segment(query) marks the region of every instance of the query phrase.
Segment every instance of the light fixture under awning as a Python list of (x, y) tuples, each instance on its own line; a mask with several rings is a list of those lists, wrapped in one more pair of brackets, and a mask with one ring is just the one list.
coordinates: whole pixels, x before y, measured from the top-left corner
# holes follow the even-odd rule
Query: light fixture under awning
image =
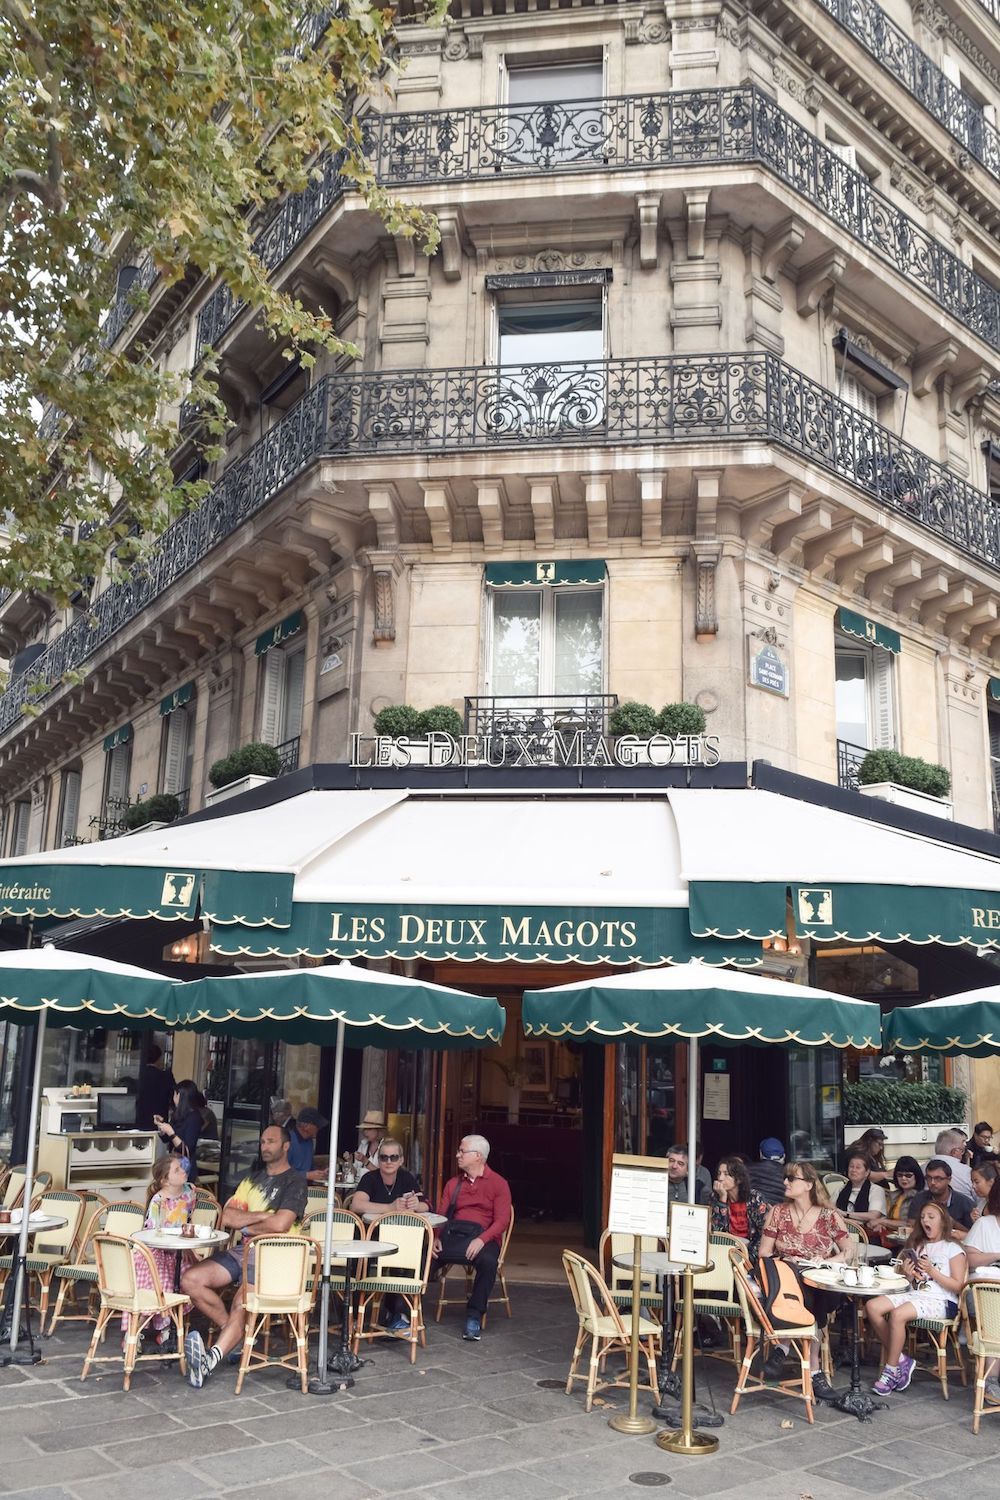
[(696, 936), (766, 938), (785, 934), (789, 892), (796, 932), (818, 939), (982, 946), (1000, 944), (1000, 860), (764, 790), (675, 790), (669, 793), (680, 845), (680, 875), (688, 884), (691, 927)]

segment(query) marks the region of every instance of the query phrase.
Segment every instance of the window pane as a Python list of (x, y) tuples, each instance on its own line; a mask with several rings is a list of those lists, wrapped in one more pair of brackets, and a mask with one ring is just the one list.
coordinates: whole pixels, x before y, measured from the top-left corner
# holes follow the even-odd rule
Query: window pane
[(603, 64), (599, 58), (590, 61), (544, 66), (508, 66), (508, 100), (511, 105), (538, 102), (550, 102), (559, 103), (565, 100), (603, 97)]
[(603, 675), (602, 628), (602, 594), (599, 589), (576, 593), (557, 593), (555, 597), (554, 694), (599, 693), (602, 689)]
[(836, 709), (838, 738), (852, 744), (867, 748), (869, 743), (868, 705), (866, 661), (862, 654), (837, 650), (836, 655)]
[(539, 656), (541, 595), (539, 591), (497, 592), (493, 599), (493, 655), (492, 692), (497, 696), (536, 694), (539, 689)]
[(578, 302), (542, 302), (518, 305), (502, 305), (499, 309), (499, 361), (503, 365), (595, 360), (603, 359), (603, 301), (595, 298)]

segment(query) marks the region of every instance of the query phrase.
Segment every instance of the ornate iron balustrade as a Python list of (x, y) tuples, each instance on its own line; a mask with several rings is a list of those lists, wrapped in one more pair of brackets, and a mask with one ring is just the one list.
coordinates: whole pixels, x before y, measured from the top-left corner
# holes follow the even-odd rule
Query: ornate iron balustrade
[(278, 744), (275, 748), (279, 757), (278, 776), (286, 775), (298, 770), (300, 754), (300, 737), (296, 736)]
[(138, 311), (138, 307), (131, 299), (131, 292), (137, 287), (141, 292), (148, 293), (159, 279), (159, 273), (155, 266), (151, 257), (147, 256), (139, 263), (137, 278), (127, 292), (115, 300), (101, 329), (101, 341), (107, 347), (111, 346)]
[(662, 444), (755, 440), (785, 447), (1000, 572), (1000, 508), (984, 493), (774, 355), (761, 353), (650, 357), (557, 365), (471, 367), (331, 375), (316, 383), (254, 447), (230, 465), (199, 507), (179, 517), (124, 579), (109, 586), (0, 697), (0, 734), (14, 723), (26, 702), (41, 700), (28, 681), (57, 684), (66, 672), (79, 667), (232, 533), (254, 516), (316, 458), (399, 454), (452, 454), (459, 450), (538, 449), (556, 446)]
[(95, 830), (98, 842), (118, 837), (128, 831), (127, 811), (134, 804), (128, 799), (117, 799), (109, 798), (105, 800), (103, 815), (96, 815), (90, 818), (89, 827)]
[(837, 764), (838, 784), (842, 789), (857, 790), (859, 785), (858, 774), (862, 762), (869, 753), (868, 749), (843, 740), (837, 739)]
[(481, 737), (489, 743), (489, 764), (501, 765), (509, 761), (523, 764), (526, 754), (534, 765), (559, 765), (578, 734), (583, 736), (582, 745), (591, 751), (607, 733), (610, 715), (619, 702), (616, 694), (578, 694), (550, 696), (474, 696), (465, 698), (465, 732)]
[(1000, 179), (1000, 133), (985, 119), (982, 107), (946, 76), (937, 66), (873, 0), (816, 0), (820, 5), (846, 30), (936, 119), (982, 163), (991, 174)]
[[(641, 171), (670, 166), (760, 163), (994, 348), (1000, 349), (1000, 293), (766, 95), (750, 86), (509, 107), (477, 108), (366, 116), (363, 121), (365, 149), (384, 188), (399, 189), (444, 182), (589, 171)], [(323, 163), (322, 181), (284, 203), (254, 247), (264, 264), (274, 271), (345, 191), (334, 159)], [(226, 288), (220, 288), (207, 300), (198, 321), (199, 348), (215, 343), (240, 310)]]

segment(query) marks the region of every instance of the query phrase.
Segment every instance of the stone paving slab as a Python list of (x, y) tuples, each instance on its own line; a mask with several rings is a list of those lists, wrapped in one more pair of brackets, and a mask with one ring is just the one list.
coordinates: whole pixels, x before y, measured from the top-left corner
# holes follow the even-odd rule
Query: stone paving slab
[(369, 1354), (352, 1390), (316, 1398), (286, 1387), (286, 1370), (256, 1371), (235, 1396), (236, 1370), (224, 1366), (199, 1393), (190, 1389), (173, 1364), (139, 1367), (130, 1392), (122, 1392), (120, 1365), (103, 1365), (82, 1384), (79, 1377), (88, 1331), (73, 1324), (44, 1344), (44, 1365), (0, 1371), (0, 1500), (276, 1500), (377, 1500), (398, 1494), (417, 1500), (625, 1500), (639, 1500), (644, 1488), (633, 1477), (651, 1475), (661, 1483), (649, 1492), (691, 1497), (719, 1495), (743, 1500), (833, 1500), (872, 1495), (923, 1500), (995, 1500), (1000, 1491), (1000, 1420), (986, 1420), (978, 1438), (971, 1433), (971, 1391), (954, 1380), (947, 1405), (935, 1381), (919, 1378), (868, 1425), (820, 1406), (810, 1427), (801, 1403), (769, 1392), (745, 1398), (733, 1418), (727, 1414), (736, 1372), (724, 1360), (701, 1361), (699, 1396), (726, 1413), (717, 1456), (685, 1460), (658, 1450), (652, 1438), (620, 1435), (607, 1426), (609, 1416), (628, 1405), (625, 1390), (601, 1392), (587, 1415), (581, 1386), (568, 1397), (562, 1389), (575, 1332), (569, 1293), (559, 1287), (516, 1287), (514, 1319), (492, 1318), (480, 1345), (465, 1344), (458, 1318), (429, 1325), (426, 1348), (411, 1367), (405, 1347), (382, 1340)]

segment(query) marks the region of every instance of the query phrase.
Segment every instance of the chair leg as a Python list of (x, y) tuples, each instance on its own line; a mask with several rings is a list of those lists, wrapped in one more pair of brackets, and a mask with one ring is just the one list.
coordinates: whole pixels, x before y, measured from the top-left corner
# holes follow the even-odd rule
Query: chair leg
[(577, 1376), (577, 1369), (581, 1352), (586, 1338), (586, 1332), (581, 1324), (578, 1331), (566, 1385), (566, 1394), (571, 1394), (572, 1383)]
[(139, 1315), (135, 1313), (129, 1313), (125, 1345), (124, 1362), (124, 1378), (123, 1389), (127, 1392), (130, 1388), (131, 1378), (135, 1365), (138, 1350), (139, 1330)]
[(588, 1370), (588, 1377), (585, 1407), (585, 1412), (591, 1412), (597, 1381), (598, 1367), (598, 1340), (596, 1334), (592, 1338), (591, 1352)]
[(295, 1314), (294, 1321), (297, 1344), (298, 1367), (300, 1376), (301, 1390), (303, 1394), (308, 1394), (308, 1313)]
[(953, 1329), (948, 1333), (955, 1353), (956, 1362), (963, 1387), (967, 1387), (968, 1383), (965, 1361), (957, 1332)]
[(733, 1397), (730, 1414), (735, 1414), (741, 1397), (745, 1390), (758, 1340), (753, 1334), (748, 1333), (744, 1355)]
[(249, 1369), (255, 1342), (263, 1324), (268, 1320), (260, 1315), (248, 1315), (244, 1333), (243, 1346), (235, 1390), (236, 1396), (241, 1393), (246, 1374)]
[(810, 1424), (814, 1424), (812, 1381), (809, 1346), (804, 1343), (800, 1348), (800, 1357), (802, 1369), (802, 1391), (806, 1406), (807, 1418)]
[(986, 1363), (985, 1356), (978, 1356), (975, 1363), (975, 1386), (972, 1429), (974, 1434), (979, 1434), (980, 1422), (984, 1404), (985, 1368)]
[(99, 1345), (103, 1338), (106, 1326), (111, 1316), (111, 1310), (102, 1307), (96, 1323), (80, 1377), (81, 1381), (86, 1379), (91, 1364), (95, 1358)]
[(419, 1335), (417, 1313), (417, 1309), (415, 1303), (411, 1303), (409, 1308), (410, 1314), (409, 1353), (409, 1358), (411, 1365), (415, 1364), (417, 1351), (417, 1347)]
[(932, 1336), (935, 1349), (938, 1379), (941, 1385), (943, 1397), (947, 1402), (949, 1395), (947, 1365), (947, 1332), (937, 1337)]
[(51, 1337), (62, 1314), (62, 1310), (70, 1287), (74, 1286), (74, 1295), (73, 1299), (75, 1304), (75, 1284), (65, 1278), (61, 1278), (59, 1291), (55, 1302), (48, 1332)]

